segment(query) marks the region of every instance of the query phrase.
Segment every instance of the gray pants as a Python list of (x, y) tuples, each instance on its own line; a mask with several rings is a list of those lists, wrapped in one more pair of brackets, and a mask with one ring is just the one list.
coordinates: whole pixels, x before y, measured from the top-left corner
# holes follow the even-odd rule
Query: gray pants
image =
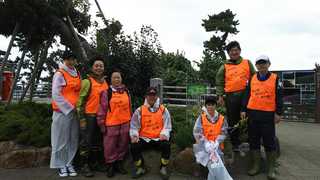
[(53, 112), (52, 120), (53, 119), (51, 130), (51, 139), (52, 151), (50, 164), (50, 168), (61, 168), (72, 165), (72, 161), (76, 154), (78, 148), (79, 136), (79, 121), (74, 110), (67, 115), (62, 114), (64, 113), (58, 112)]

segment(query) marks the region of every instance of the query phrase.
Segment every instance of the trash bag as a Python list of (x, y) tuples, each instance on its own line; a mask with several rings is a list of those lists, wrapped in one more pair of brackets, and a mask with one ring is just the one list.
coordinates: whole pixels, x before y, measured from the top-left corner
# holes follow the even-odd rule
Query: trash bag
[(200, 143), (196, 144), (193, 145), (193, 150), (196, 158), (196, 162), (200, 164), (205, 167), (207, 167), (209, 171), (208, 178), (207, 180), (233, 180), (232, 178), (225, 167), (221, 157), (223, 154), (219, 148), (215, 148), (215, 149), (209, 152), (206, 149), (206, 143), (208, 149), (208, 141), (200, 141)]
[(212, 161), (210, 160), (207, 166), (209, 171), (208, 177), (207, 180), (233, 180), (233, 179), (230, 175), (225, 167), (223, 162), (220, 156), (217, 151), (216, 151), (212, 153), (214, 153), (215, 154), (210, 156), (214, 156), (218, 159), (216, 161)]
[(204, 144), (203, 141), (202, 142), (198, 144), (194, 144), (193, 146), (193, 150), (196, 158), (196, 162), (200, 164), (205, 167), (206, 167), (209, 161), (209, 155), (205, 150)]

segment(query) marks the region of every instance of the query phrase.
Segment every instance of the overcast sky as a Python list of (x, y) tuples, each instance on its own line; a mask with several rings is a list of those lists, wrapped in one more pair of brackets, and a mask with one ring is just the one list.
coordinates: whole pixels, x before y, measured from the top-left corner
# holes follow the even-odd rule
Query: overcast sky
[[(126, 34), (131, 34), (135, 31), (138, 31), (142, 25), (150, 25), (158, 32), (160, 41), (165, 51), (175, 52), (178, 49), (185, 52), (186, 57), (191, 60), (199, 61), (202, 57), (203, 45), (203, 41), (208, 40), (212, 34), (206, 32), (201, 25), (203, 19), (210, 15), (223, 11), (229, 8), (238, 15), (236, 17), (240, 23), (238, 28), (240, 33), (235, 36), (229, 37), (229, 40), (237, 40), (241, 43), (243, 57), (253, 60), (261, 54), (265, 54), (270, 57), (272, 64), (272, 70), (302, 69), (314, 69), (314, 62), (320, 62), (320, 52), (318, 42), (320, 39), (320, 12), (317, 0), (294, 1), (290, 0), (219, 0), (126, 0), (99, 0), (102, 9), (108, 19), (113, 18), (120, 21)], [(0, 36), (0, 49), (5, 50), (9, 41)], [(93, 16), (96, 8), (93, 0), (89, 0), (92, 3), (91, 10)]]

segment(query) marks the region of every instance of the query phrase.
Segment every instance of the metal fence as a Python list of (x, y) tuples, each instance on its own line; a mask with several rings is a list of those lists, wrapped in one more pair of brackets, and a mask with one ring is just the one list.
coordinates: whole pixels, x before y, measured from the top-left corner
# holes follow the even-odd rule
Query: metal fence
[[(312, 122), (316, 122), (316, 87), (314, 83), (307, 84), (298, 84), (294, 87), (290, 88), (283, 88), (283, 99), (284, 103), (283, 112), (283, 119), (290, 121)], [(171, 106), (186, 107), (194, 105), (198, 105), (199, 106), (204, 104), (204, 100), (206, 96), (216, 96), (216, 89), (211, 87), (205, 87), (205, 92), (203, 93), (193, 95), (188, 92), (188, 86), (163, 86), (162, 90), (163, 98), (163, 102)]]
[[(51, 84), (37, 84), (34, 88), (33, 100), (37, 102), (50, 102), (51, 96)], [(13, 92), (13, 101), (19, 101), (21, 97), (23, 92), (25, 89), (25, 84), (19, 83), (18, 83), (14, 91)], [(30, 89), (29, 89), (26, 94), (25, 99), (31, 98), (30, 97)]]

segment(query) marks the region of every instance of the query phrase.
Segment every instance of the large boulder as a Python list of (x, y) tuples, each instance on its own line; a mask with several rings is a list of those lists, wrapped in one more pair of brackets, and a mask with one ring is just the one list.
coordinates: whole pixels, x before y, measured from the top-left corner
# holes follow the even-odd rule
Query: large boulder
[(180, 173), (187, 174), (195, 176), (205, 176), (207, 172), (205, 168), (196, 163), (195, 157), (193, 152), (192, 148), (187, 148), (177, 154), (173, 161), (172, 166), (176, 171)]
[(8, 142), (0, 142), (0, 168), (27, 168), (43, 166), (48, 165), (49, 163), (51, 153), (51, 149), (50, 147), (40, 148), (21, 146), (18, 145), (11, 141), (6, 141)]

